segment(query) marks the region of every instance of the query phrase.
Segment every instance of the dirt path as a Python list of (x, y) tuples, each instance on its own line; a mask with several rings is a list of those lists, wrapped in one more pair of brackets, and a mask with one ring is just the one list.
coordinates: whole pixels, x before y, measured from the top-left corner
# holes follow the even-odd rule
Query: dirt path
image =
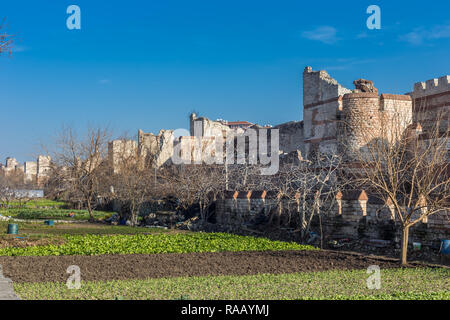
[(136, 255), (69, 256), (21, 257), (0, 257), (0, 263), (3, 267), (4, 275), (16, 282), (65, 282), (69, 276), (66, 272), (69, 265), (78, 265), (81, 270), (81, 278), (85, 281), (123, 279), (135, 279), (186, 276), (223, 275), (239, 275), (265, 273), (277, 274), (313, 271), (363, 269), (375, 264), (383, 268), (395, 268), (399, 266), (395, 260), (384, 259), (340, 252), (324, 251), (289, 251), (267, 252), (232, 252), (210, 253), (170, 254)]

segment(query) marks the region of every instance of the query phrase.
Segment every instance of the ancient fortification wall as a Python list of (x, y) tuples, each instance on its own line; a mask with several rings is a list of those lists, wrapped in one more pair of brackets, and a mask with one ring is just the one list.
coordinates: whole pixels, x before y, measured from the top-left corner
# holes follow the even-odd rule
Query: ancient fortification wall
[[(303, 76), (303, 86), (304, 144), (303, 148), (305, 157), (310, 157), (316, 152), (334, 154), (342, 150), (341, 146), (345, 143), (349, 148), (350, 153), (363, 148), (372, 139), (380, 136), (384, 130), (388, 130), (388, 135), (392, 137), (399, 137), (401, 132), (413, 121), (412, 110), (412, 98), (408, 95), (384, 94), (379, 95), (377, 90), (369, 80), (359, 79), (354, 82), (356, 89), (351, 90), (342, 86), (325, 71), (313, 71), (310, 67), (306, 67)], [(394, 127), (397, 132), (393, 133)]]
[(379, 97), (378, 93), (366, 92), (357, 92), (355, 93), (345, 94), (342, 99), (343, 103), (341, 120), (338, 126), (338, 139), (341, 146), (345, 144), (347, 148), (345, 149), (347, 157), (351, 157), (355, 152), (363, 150), (367, 144), (381, 136), (397, 139), (401, 137), (406, 129), (412, 122), (412, 98), (408, 95), (381, 94)]
[(304, 150), (306, 155), (319, 151), (323, 153), (332, 154), (337, 153), (337, 123), (342, 107), (342, 99), (343, 95), (352, 91), (342, 86), (325, 71), (313, 71), (311, 67), (306, 67), (303, 73), (303, 111), (304, 133)]
[(28, 161), (24, 163), (24, 170), (25, 178), (24, 176), (25, 182), (34, 182), (37, 176), (37, 163), (32, 161)]
[(108, 156), (109, 160), (113, 165), (113, 173), (119, 173), (119, 169), (122, 161), (135, 161), (137, 156), (138, 145), (136, 141), (132, 140), (119, 139), (121, 140), (116, 140), (109, 142), (108, 147)]
[(173, 130), (161, 130), (157, 136), (152, 133), (145, 133), (141, 130), (138, 130), (138, 141), (120, 139), (109, 142), (108, 147), (108, 159), (112, 162), (114, 173), (118, 173), (119, 171), (121, 161), (137, 161), (137, 165), (143, 165), (145, 163), (155, 167), (159, 167), (170, 162), (173, 154), (174, 144), (174, 139)]
[(413, 120), (421, 124), (424, 134), (426, 135), (428, 130), (434, 121), (438, 118), (442, 119), (441, 128), (442, 131), (448, 130), (449, 126), (450, 112), (450, 76), (447, 75), (436, 79), (427, 80), (426, 82), (419, 82), (414, 85), (414, 91), (410, 93), (413, 99)]
[[(448, 120), (450, 113), (450, 75), (415, 84), (414, 92), (407, 95), (385, 94), (380, 95), (370, 80), (359, 79), (354, 82), (356, 88), (352, 90), (343, 87), (325, 71), (313, 71), (311, 67), (306, 67), (303, 73), (303, 121), (293, 121), (272, 127), (279, 130), (281, 155), (299, 151), (303, 158), (312, 156), (317, 152), (333, 154), (343, 151), (342, 147), (344, 143), (349, 149), (344, 150), (348, 156), (364, 147), (370, 140), (386, 134), (385, 130), (390, 130), (390, 136), (396, 138), (413, 122), (419, 122), (424, 129), (435, 120), (437, 112), (444, 111), (446, 120), (442, 125), (448, 127)], [(186, 158), (190, 154), (193, 160), (198, 159), (199, 150), (193, 150), (195, 145), (200, 145), (202, 150), (214, 149), (216, 141), (212, 138), (221, 135), (225, 137), (230, 133), (241, 135), (246, 131), (242, 129), (232, 129), (223, 121), (214, 121), (204, 117), (198, 117), (194, 112), (190, 117), (190, 136), (202, 137), (200, 141), (195, 143), (186, 137), (174, 141), (182, 144), (182, 149)], [(157, 135), (139, 131), (138, 155), (159, 166), (167, 162), (173, 153), (173, 131), (162, 131)]]
[(294, 151), (300, 150), (303, 155), (305, 153), (304, 146), (304, 121), (293, 121), (285, 123), (272, 127), (279, 130), (279, 148), (282, 153), (290, 153)]
[(343, 98), (343, 104), (341, 122), (339, 125), (339, 141), (348, 146), (347, 152), (351, 153), (356, 152), (365, 146), (370, 140), (379, 135), (380, 117), (380, 101), (377, 93), (352, 93), (350, 94), (345, 94)]
[(171, 158), (173, 154), (173, 145), (174, 137), (173, 130), (160, 130), (159, 134), (155, 135), (152, 133), (144, 133), (141, 129), (138, 132), (138, 154), (140, 158), (147, 163), (149, 163), (156, 167), (159, 167), (164, 164), (168, 162)]
[(49, 173), (51, 166), (51, 157), (39, 155), (36, 162), (30, 161), (25, 162), (23, 165), (18, 163), (18, 161), (14, 158), (8, 157), (6, 160), (6, 166), (0, 165), (0, 174), (8, 175), (19, 172), (23, 174), (24, 183), (35, 183), (39, 185), (43, 185), (48, 179)]
[[(412, 93), (406, 95), (380, 94), (371, 81), (362, 79), (354, 81), (355, 89), (351, 90), (342, 86), (325, 71), (313, 71), (311, 67), (306, 67), (303, 73), (303, 121), (294, 121), (278, 125), (272, 128), (279, 130), (281, 154), (290, 154), (283, 159), (312, 157), (316, 152), (335, 154), (344, 150), (339, 147), (346, 144), (345, 154), (351, 158), (353, 153), (362, 149), (372, 140), (387, 135), (393, 139), (401, 138), (407, 128), (424, 128), (423, 133), (425, 139), (427, 127), (435, 121), (439, 112), (444, 112), (443, 130), (448, 130), (448, 122), (450, 115), (450, 75), (416, 84)], [(391, 205), (368, 195), (363, 191), (348, 191), (338, 194), (333, 205), (331, 212), (323, 212), (323, 223), (324, 233), (333, 237), (364, 238), (382, 239), (398, 243), (401, 239), (399, 222)], [(218, 135), (225, 137), (230, 133), (234, 135), (246, 133), (244, 129), (232, 129), (223, 121), (214, 121), (204, 117), (198, 117), (194, 112), (190, 118), (190, 136), (180, 137), (174, 140), (173, 131), (161, 130), (158, 135), (139, 131), (138, 143), (128, 142), (113, 142), (110, 146), (111, 151), (126, 149), (158, 167), (169, 162), (174, 150), (174, 144), (180, 147), (180, 158), (189, 161), (205, 161), (205, 157), (214, 156)], [(238, 228), (247, 225), (254, 225), (275, 217), (282, 225), (297, 228), (302, 206), (299, 201), (280, 200), (277, 195), (267, 191), (226, 191), (223, 199), (218, 199), (216, 203), (216, 221), (220, 224)], [(420, 241), (424, 245), (432, 246), (441, 239), (450, 238), (450, 212), (440, 212), (413, 227), (410, 233), (411, 241)], [(254, 126), (257, 130), (266, 128)]]
[(175, 144), (179, 144), (179, 153), (177, 153), (177, 156), (186, 163), (208, 163), (208, 164), (212, 163), (213, 159), (216, 155), (217, 141), (215, 136), (181, 136)]
[[(323, 204), (324, 208), (332, 207), (331, 211), (322, 213), (322, 218), (324, 233), (331, 238), (346, 238), (359, 239), (363, 238), (380, 239), (399, 242), (401, 238), (401, 233), (399, 221), (395, 216), (394, 209), (391, 205), (369, 195), (363, 190), (350, 190), (336, 195), (335, 205)], [(216, 203), (216, 223), (223, 225), (238, 228), (244, 226), (254, 226), (260, 223), (266, 224), (274, 213), (277, 220), (277, 213), (281, 212), (280, 222), (283, 227), (299, 228), (298, 224), (302, 206), (299, 201), (291, 200), (280, 200), (276, 194), (268, 191), (227, 191), (222, 199), (218, 199)], [(437, 245), (441, 239), (447, 239), (450, 235), (450, 212), (441, 212), (431, 216), (427, 220), (412, 227), (410, 234), (410, 242), (417, 241), (427, 246)], [(280, 204), (284, 210), (278, 210)]]
[[(190, 136), (216, 136), (221, 134), (224, 138), (228, 132), (233, 130), (227, 125), (219, 121), (215, 121), (204, 117), (199, 117), (193, 112), (190, 116)], [(239, 130), (242, 132), (244, 130)]]

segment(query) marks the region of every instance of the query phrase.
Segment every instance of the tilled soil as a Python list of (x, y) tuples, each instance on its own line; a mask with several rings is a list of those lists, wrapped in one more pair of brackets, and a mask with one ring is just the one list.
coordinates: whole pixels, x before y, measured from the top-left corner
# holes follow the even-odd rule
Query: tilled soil
[(65, 282), (70, 275), (66, 272), (69, 265), (76, 265), (80, 267), (82, 280), (89, 281), (154, 278), (184, 276), (227, 275), (245, 275), (267, 273), (275, 274), (316, 271), (337, 270), (365, 269), (371, 265), (378, 265), (382, 268), (399, 268), (399, 263), (393, 259), (324, 250), (319, 251), (233, 252), (207, 253), (132, 255), (71, 256), (36, 256), (0, 257), (0, 263), (3, 267), (4, 276), (16, 282)]
[(54, 238), (23, 238), (14, 236), (14, 238), (8, 235), (6, 236), (0, 237), (0, 248), (13, 247), (17, 247), (40, 246), (49, 245), (51, 244), (56, 245), (60, 245), (64, 243), (64, 239)]

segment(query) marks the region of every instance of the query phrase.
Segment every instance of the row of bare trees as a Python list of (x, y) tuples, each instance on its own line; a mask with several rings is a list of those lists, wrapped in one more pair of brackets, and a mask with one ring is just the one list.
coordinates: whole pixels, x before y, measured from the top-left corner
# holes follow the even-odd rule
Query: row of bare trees
[[(317, 204), (311, 207), (307, 204), (310, 199), (327, 197), (338, 190), (332, 183), (339, 164), (338, 157), (323, 158), (320, 162), (303, 161), (295, 164), (287, 164), (281, 167), (279, 173), (273, 176), (264, 176), (260, 174), (260, 166), (246, 164), (220, 165), (183, 165), (155, 168), (147, 163), (143, 163), (136, 153), (124, 149), (120, 154), (115, 154), (114, 162), (107, 154), (107, 146), (111, 136), (108, 129), (90, 128), (84, 136), (78, 136), (72, 128), (63, 128), (53, 146), (53, 150), (47, 150), (53, 160), (52, 169), (47, 186), (47, 194), (53, 197), (67, 200), (75, 204), (80, 204), (89, 211), (92, 221), (94, 218), (93, 211), (100, 200), (118, 200), (129, 205), (129, 219), (132, 224), (137, 224), (139, 211), (146, 201), (168, 197), (176, 198), (180, 209), (185, 210), (198, 205), (201, 221), (207, 221), (209, 217), (210, 207), (225, 190), (271, 190), (277, 192), (284, 199), (298, 199), (299, 195), (304, 200), (303, 209), (304, 215), (302, 224), (306, 230), (314, 214), (314, 210), (318, 211)], [(319, 171), (318, 166), (323, 167)], [(278, 216), (281, 216), (281, 208)]]
[(85, 135), (80, 136), (71, 128), (63, 128), (57, 138), (51, 150), (47, 148), (47, 152), (51, 155), (53, 160), (51, 173), (47, 185), (47, 194), (51, 197), (67, 200), (75, 204), (79, 204), (88, 210), (90, 215), (90, 220), (94, 220), (93, 211), (99, 203), (117, 200), (124, 205), (124, 217), (133, 225), (138, 224), (139, 213), (142, 207), (147, 201), (169, 197), (175, 197), (178, 201), (180, 209), (185, 210), (194, 205), (199, 205), (201, 218), (207, 219), (206, 213), (213, 201), (223, 190), (222, 168), (215, 166), (170, 166), (158, 169), (143, 161), (136, 152), (130, 152), (126, 149), (114, 154), (114, 160), (108, 154), (108, 142), (111, 136), (110, 131), (105, 128), (89, 128)]
[(55, 144), (55, 150), (51, 155), (54, 160), (52, 175), (48, 185), (54, 196), (80, 203), (87, 208), (93, 220), (92, 211), (101, 199), (111, 200), (116, 199), (128, 204), (129, 221), (137, 225), (140, 210), (146, 201), (171, 197), (176, 198), (180, 209), (185, 210), (195, 205), (199, 208), (199, 215), (202, 221), (206, 221), (212, 204), (226, 190), (270, 190), (278, 194), (278, 211), (270, 217), (270, 223), (274, 219), (279, 222), (284, 209), (282, 202), (286, 199), (300, 204), (298, 220), (302, 240), (307, 236), (314, 216), (321, 218), (321, 213), (331, 210), (337, 192), (345, 188), (364, 189), (373, 196), (392, 204), (403, 231), (401, 261), (406, 264), (409, 229), (429, 216), (443, 210), (449, 210), (450, 192), (448, 142), (448, 127), (442, 126), (442, 121), (448, 121), (443, 114), (423, 133), (420, 126), (399, 118), (401, 115), (381, 121), (381, 127), (367, 132), (361, 148), (355, 149), (353, 145), (342, 143), (343, 155), (351, 155), (351, 161), (338, 155), (315, 154), (314, 160), (300, 159), (295, 162), (284, 162), (276, 175), (262, 176), (258, 165), (241, 164), (164, 166), (157, 169), (141, 161), (135, 152), (122, 152), (118, 170), (112, 170), (113, 161), (107, 156), (107, 145), (111, 135), (107, 129), (89, 129), (85, 136), (79, 137), (69, 128), (65, 128)]

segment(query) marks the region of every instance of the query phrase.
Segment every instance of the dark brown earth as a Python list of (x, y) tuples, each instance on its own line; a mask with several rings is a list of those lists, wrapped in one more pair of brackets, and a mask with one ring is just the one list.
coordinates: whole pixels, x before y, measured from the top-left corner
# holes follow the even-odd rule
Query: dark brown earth
[(395, 268), (400, 266), (396, 260), (372, 256), (365, 256), (358, 254), (323, 250), (319, 251), (238, 252), (204, 253), (174, 254), (130, 255), (74, 256), (39, 256), (0, 257), (0, 263), (3, 267), (4, 276), (10, 278), (15, 282), (66, 282), (70, 274), (65, 272), (70, 265), (76, 265), (80, 267), (82, 280), (88, 281), (130, 279), (137, 279), (184, 276), (227, 275), (246, 275), (262, 273), (269, 273), (273, 274), (333, 270), (365, 269), (371, 265), (378, 265), (382, 268)]

